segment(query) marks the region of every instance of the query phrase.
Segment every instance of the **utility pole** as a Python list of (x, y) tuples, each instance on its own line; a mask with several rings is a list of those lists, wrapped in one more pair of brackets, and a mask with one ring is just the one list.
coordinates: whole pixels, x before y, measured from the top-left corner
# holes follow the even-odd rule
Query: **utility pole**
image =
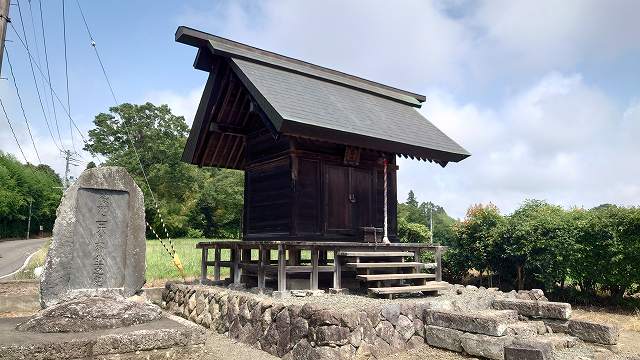
[(27, 230), (26, 239), (29, 240), (30, 234), (30, 230), (32, 211), (32, 204), (33, 200), (31, 199), (30, 198), (29, 205), (29, 211), (28, 222), (28, 226)]
[(66, 161), (65, 172), (64, 184), (63, 185), (65, 190), (70, 186), (69, 179), (70, 165), (74, 166), (78, 166), (77, 162), (78, 160), (73, 157), (74, 153), (70, 150), (64, 150), (63, 153)]
[(9, 20), (10, 22), (9, 16), (10, 0), (0, 0), (0, 74), (1, 70), (4, 50), (6, 33)]

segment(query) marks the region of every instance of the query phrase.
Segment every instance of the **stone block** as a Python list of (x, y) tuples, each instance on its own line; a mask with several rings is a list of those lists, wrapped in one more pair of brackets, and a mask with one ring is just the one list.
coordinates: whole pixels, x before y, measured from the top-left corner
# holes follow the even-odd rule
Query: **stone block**
[(431, 325), (459, 330), (467, 332), (490, 335), (491, 336), (504, 336), (507, 332), (508, 325), (516, 323), (518, 319), (516, 311), (510, 310), (488, 310), (480, 312), (460, 312), (437, 310), (427, 310), (425, 321), (427, 325)]
[(431, 346), (445, 349), (458, 352), (462, 352), (463, 350), (460, 338), (463, 332), (458, 330), (429, 325), (425, 326), (425, 341)]
[(513, 337), (509, 336), (503, 336), (499, 337), (477, 334), (463, 333), (460, 338), (462, 347), (466, 353), (474, 356), (478, 356), (490, 359), (499, 360), (504, 360), (504, 348), (513, 342)]
[(545, 357), (545, 355), (542, 351), (538, 349), (534, 349), (524, 348), (516, 346), (511, 345), (504, 348), (504, 360), (547, 360), (554, 359), (551, 357)]
[(554, 348), (551, 343), (543, 340), (542, 341), (535, 339), (516, 339), (509, 345), (505, 346), (504, 351), (504, 360), (551, 360), (554, 358), (553, 353)]
[(344, 345), (348, 343), (350, 339), (350, 333), (348, 328), (334, 325), (328, 326), (323, 326), (316, 329), (315, 334), (315, 340), (318, 345), (322, 345), (337, 346)]
[(73, 185), (67, 189), (57, 210), (51, 245), (48, 252), (40, 282), (41, 306), (44, 308), (67, 300), (71, 291), (76, 298), (78, 291), (98, 289), (102, 292), (110, 292), (126, 297), (130, 297), (140, 290), (145, 282), (145, 218), (143, 194), (126, 170), (120, 167), (99, 167), (85, 170)]
[(575, 336), (584, 341), (606, 345), (615, 345), (618, 341), (620, 330), (617, 326), (609, 324), (600, 324), (588, 321), (580, 320), (570, 320), (568, 324), (569, 332), (571, 335)]
[(542, 319), (542, 320), (546, 326), (550, 328), (554, 333), (567, 333), (569, 332), (569, 328), (568, 326), (569, 322), (568, 320), (546, 319)]
[(383, 306), (381, 312), (382, 319), (389, 321), (392, 325), (396, 325), (401, 312), (401, 305), (399, 304), (389, 304)]
[(81, 332), (105, 329), (111, 329), (145, 323), (160, 319), (162, 315), (161, 309), (157, 306), (150, 303), (142, 303), (118, 298), (90, 297), (83, 297), (65, 302), (53, 305), (39, 312), (17, 327), (19, 331), (39, 332), (44, 333), (71, 332)]
[(541, 322), (535, 321), (520, 321), (516, 323), (508, 325), (507, 334), (511, 335), (529, 337), (535, 336), (539, 334), (540, 326), (538, 325), (542, 324), (543, 329), (545, 325)]
[(397, 332), (401, 335), (405, 342), (407, 341), (414, 335), (415, 331), (413, 323), (409, 318), (404, 315), (400, 315), (397, 323), (395, 327)]
[(529, 317), (535, 317), (566, 320), (569, 319), (571, 315), (571, 307), (569, 303), (550, 302), (534, 300), (512, 299), (495, 299), (492, 305), (494, 309), (503, 310), (514, 310), (518, 312), (518, 314)]

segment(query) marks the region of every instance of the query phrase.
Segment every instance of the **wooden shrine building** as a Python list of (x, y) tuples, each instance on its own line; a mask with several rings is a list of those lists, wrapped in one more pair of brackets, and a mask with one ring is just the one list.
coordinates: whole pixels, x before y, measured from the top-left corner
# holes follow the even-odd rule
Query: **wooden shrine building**
[[(185, 27), (179, 27), (176, 33), (176, 41), (199, 48), (193, 67), (209, 74), (183, 155), (183, 161), (196, 165), (244, 170), (245, 184), (243, 227), (243, 241), (240, 247), (294, 245), (337, 249), (346, 247), (375, 245), (377, 250), (385, 242), (385, 248), (402, 246), (397, 241), (396, 157), (400, 156), (437, 163), (442, 166), (465, 159), (470, 154), (416, 111), (425, 100), (424, 96), (260, 49)], [(237, 258), (237, 268), (251, 268), (251, 253), (246, 261)], [(319, 251), (320, 261), (326, 263), (326, 252)], [(259, 259), (257, 265), (270, 265), (269, 260)], [(203, 255), (203, 266), (205, 273), (207, 259)]]

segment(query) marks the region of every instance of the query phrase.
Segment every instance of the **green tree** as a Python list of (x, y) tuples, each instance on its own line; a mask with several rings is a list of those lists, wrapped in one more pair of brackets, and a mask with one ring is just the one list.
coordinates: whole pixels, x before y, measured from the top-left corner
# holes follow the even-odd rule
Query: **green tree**
[(29, 209), (31, 203), (32, 221), (32, 234), (38, 233), (40, 224), (46, 232), (52, 231), (56, 210), (61, 198), (62, 193), (61, 188), (62, 184), (59, 176), (47, 165), (34, 166), (30, 164), (22, 164), (11, 155), (0, 152), (0, 238), (13, 237), (24, 237), (26, 234)]
[(495, 253), (494, 249), (504, 222), (504, 218), (500, 214), (498, 208), (492, 204), (485, 205), (479, 204), (469, 208), (463, 221), (454, 225), (454, 240), (448, 254), (447, 259), (453, 271), (457, 277), (461, 277), (470, 269), (474, 269), (480, 272), (481, 278), (484, 272), (493, 272), (492, 263), (493, 257)]
[(500, 272), (504, 275), (515, 270), (515, 280), (517, 288), (540, 286), (550, 288), (557, 284), (563, 283), (567, 275), (567, 270), (575, 249), (575, 240), (577, 232), (566, 212), (561, 207), (552, 205), (540, 200), (528, 200), (512, 214), (508, 217), (506, 226), (501, 233), (499, 245), (495, 248), (500, 256), (495, 259), (500, 268)]
[[(94, 120), (95, 128), (89, 131), (89, 140), (85, 149), (94, 154), (100, 154), (106, 158), (105, 165), (121, 166), (126, 168), (144, 192), (147, 218), (157, 231), (162, 229), (155, 207), (152, 196), (156, 198), (158, 205), (171, 236), (185, 236), (190, 228), (198, 228), (206, 234), (216, 234), (215, 230), (202, 229), (201, 211), (208, 211), (206, 206), (208, 200), (217, 201), (206, 197), (224, 196), (221, 188), (210, 190), (218, 185), (211, 185), (220, 174), (230, 170), (221, 170), (201, 169), (181, 161), (181, 155), (185, 145), (188, 133), (188, 127), (183, 117), (174, 115), (167, 105), (156, 106), (150, 103), (139, 105), (126, 103), (109, 109), (110, 113), (99, 113)], [(221, 223), (239, 225), (239, 214), (234, 209), (235, 221), (222, 218), (212, 219), (211, 228), (219, 228)], [(237, 174), (233, 179), (233, 189), (242, 189), (243, 184)], [(145, 181), (145, 174), (153, 194), (150, 193)], [(243, 202), (234, 197), (235, 207)]]

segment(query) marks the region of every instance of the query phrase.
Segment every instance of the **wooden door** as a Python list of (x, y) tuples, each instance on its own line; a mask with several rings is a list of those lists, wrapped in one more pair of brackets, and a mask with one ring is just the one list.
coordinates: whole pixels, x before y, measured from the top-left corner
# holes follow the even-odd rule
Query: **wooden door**
[(351, 233), (353, 228), (352, 221), (352, 208), (350, 186), (350, 171), (348, 167), (332, 165), (327, 165), (325, 169), (325, 220), (326, 233)]
[(351, 173), (350, 191), (351, 193), (353, 208), (353, 230), (359, 235), (361, 227), (372, 226), (372, 172), (364, 169), (352, 168)]

